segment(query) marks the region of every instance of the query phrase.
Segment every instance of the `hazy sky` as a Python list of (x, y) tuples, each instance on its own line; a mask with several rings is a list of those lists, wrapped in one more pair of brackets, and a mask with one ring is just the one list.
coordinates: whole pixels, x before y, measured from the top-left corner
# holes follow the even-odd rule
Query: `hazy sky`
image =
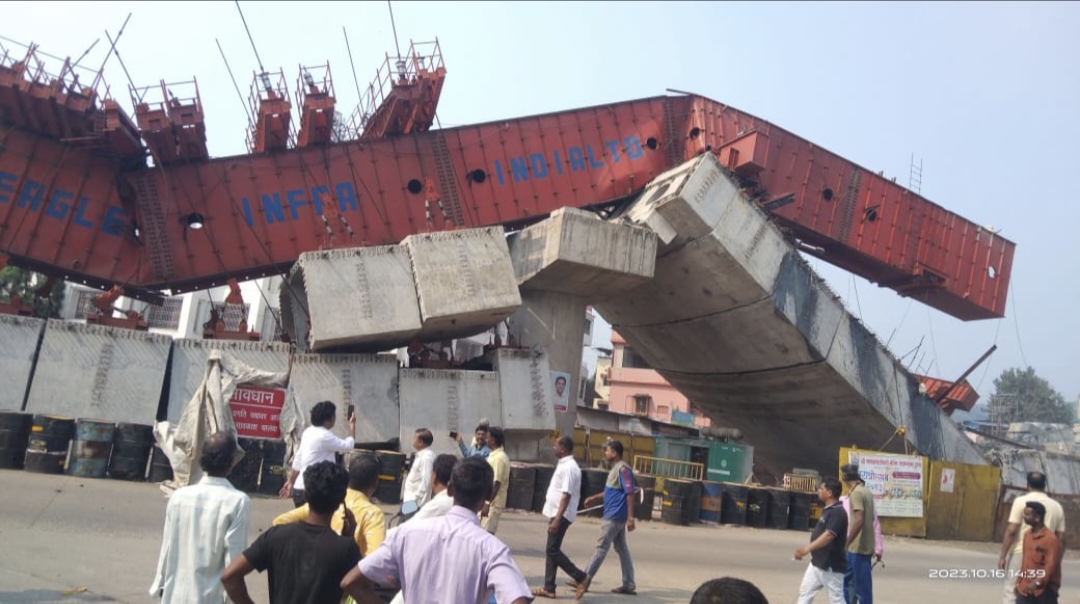
[[(449, 73), (438, 113), (444, 127), (662, 95), (667, 87), (694, 92), (759, 116), (859, 164), (907, 184), (912, 154), (923, 162), (922, 194), (979, 225), (992, 225), (1017, 245), (1006, 319), (965, 323), (814, 259), (811, 263), (848, 305), (900, 357), (923, 342), (919, 356), (924, 372), (953, 380), (995, 342), (999, 350), (970, 379), (985, 400), (992, 391), (992, 381), (1004, 368), (1031, 365), (1071, 402), (1080, 394), (1080, 369), (1073, 348), (1080, 340), (1076, 298), (1080, 297), (1080, 211), (1070, 178), (1080, 169), (1080, 3), (893, 3), (393, 2), (400, 43), (439, 39)], [(101, 39), (82, 64), (99, 66), (108, 47), (105, 30), (114, 36), (129, 12), (133, 16), (117, 47), (137, 86), (198, 78), (212, 156), (245, 153), (246, 117), (214, 40), (219, 40), (246, 99), (257, 63), (234, 2), (3, 2), (0, 34), (56, 55), (78, 57), (97, 39)], [(330, 63), (340, 107), (350, 113), (358, 101), (342, 29), (347, 29), (360, 84), (365, 86), (395, 44), (386, 2), (241, 2), (264, 67), (283, 70), (292, 89), (300, 66)], [(127, 80), (114, 57), (105, 70), (114, 94), (130, 112)]]

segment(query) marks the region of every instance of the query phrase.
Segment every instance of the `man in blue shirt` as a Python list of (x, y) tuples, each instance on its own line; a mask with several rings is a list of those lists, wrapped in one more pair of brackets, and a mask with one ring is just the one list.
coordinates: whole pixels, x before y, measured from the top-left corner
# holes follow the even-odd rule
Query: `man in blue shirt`
[(470, 446), (466, 446), (461, 435), (457, 433), (452, 434), (459, 446), (463, 458), (478, 457), (486, 460), (491, 451), (486, 443), (487, 439), (487, 424), (481, 423), (475, 430), (473, 441)]
[(601, 528), (601, 536), (594, 554), (586, 568), (586, 576), (584, 580), (577, 583), (576, 598), (580, 599), (588, 589), (592, 580), (613, 544), (620, 559), (622, 578), (622, 583), (619, 587), (612, 589), (613, 593), (632, 595), (636, 593), (633, 565), (627, 543), (627, 533), (633, 531), (635, 527), (634, 517), (635, 491), (632, 469), (623, 460), (623, 445), (616, 439), (605, 444), (604, 453), (605, 458), (611, 465), (604, 491), (586, 498), (583, 505), (587, 507), (602, 499), (604, 505)]

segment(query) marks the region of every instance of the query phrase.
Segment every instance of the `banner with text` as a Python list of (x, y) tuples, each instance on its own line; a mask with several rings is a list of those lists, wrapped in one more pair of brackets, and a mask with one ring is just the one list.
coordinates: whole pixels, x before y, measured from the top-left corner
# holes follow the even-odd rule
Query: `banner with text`
[(911, 456), (853, 451), (849, 451), (847, 463), (858, 463), (860, 476), (875, 497), (875, 509), (879, 517), (912, 517), (921, 518), (923, 514), (923, 458), (919, 456)]
[(238, 386), (229, 401), (229, 405), (238, 436), (247, 438), (280, 439), (280, 415), (285, 399), (285, 390), (250, 386)]

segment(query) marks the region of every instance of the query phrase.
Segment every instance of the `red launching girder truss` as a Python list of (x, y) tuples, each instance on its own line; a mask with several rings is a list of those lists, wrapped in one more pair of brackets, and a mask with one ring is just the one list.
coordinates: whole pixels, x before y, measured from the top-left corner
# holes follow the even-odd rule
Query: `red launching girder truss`
[[(658, 97), (449, 129), (428, 130), (415, 120), (411, 133), (352, 141), (290, 147), (287, 90), (256, 78), (252, 154), (136, 167), (101, 134), (99, 144), (88, 148), (65, 143), (55, 131), (12, 118), (34, 93), (8, 83), (0, 95), (0, 249), (15, 263), (106, 289), (121, 283), (129, 296), (152, 298), (161, 289), (182, 292), (286, 271), (302, 252), (319, 249), (390, 244), (421, 231), (531, 222), (562, 206), (612, 207), (632, 197), (660, 172), (701, 153), (712, 152), (741, 179), (745, 189), (795, 240), (827, 261), (963, 320), (1003, 317), (1015, 244), (860, 166), (757, 117), (699, 96)], [(106, 117), (104, 109), (89, 109), (92, 120)]]

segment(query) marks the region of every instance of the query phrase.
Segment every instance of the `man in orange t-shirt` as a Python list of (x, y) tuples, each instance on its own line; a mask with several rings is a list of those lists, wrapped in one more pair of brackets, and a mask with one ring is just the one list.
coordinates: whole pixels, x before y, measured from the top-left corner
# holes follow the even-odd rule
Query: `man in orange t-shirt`
[(1024, 535), (1021, 566), (1016, 584), (1017, 604), (1057, 604), (1061, 580), (1060, 562), (1061, 558), (1061, 544), (1056, 535), (1045, 526), (1044, 521), (1046, 510), (1044, 505), (1035, 501), (1026, 502), (1024, 513), (1024, 522), (1032, 528)]

